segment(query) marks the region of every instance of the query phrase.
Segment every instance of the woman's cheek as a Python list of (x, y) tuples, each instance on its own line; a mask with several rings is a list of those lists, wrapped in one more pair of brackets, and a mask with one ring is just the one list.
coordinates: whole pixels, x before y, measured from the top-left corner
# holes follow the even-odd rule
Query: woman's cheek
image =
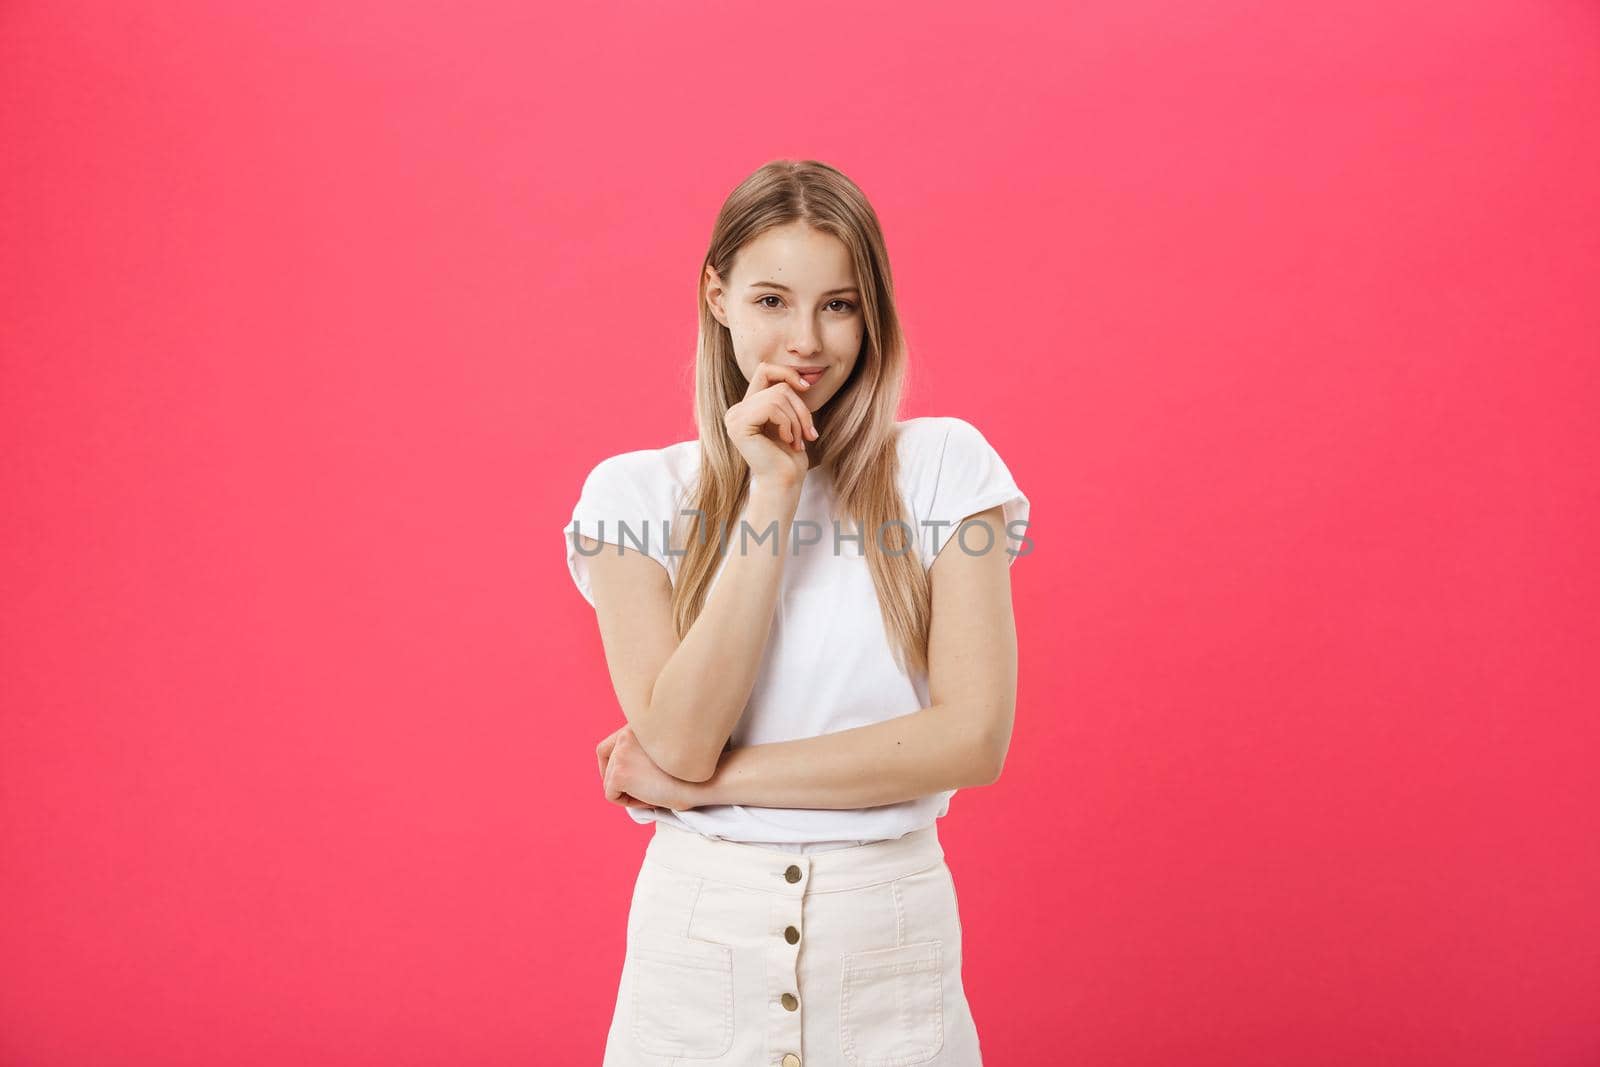
[(736, 321), (730, 332), (736, 353), (742, 356), (748, 356), (752, 364), (760, 361), (763, 339), (759, 330), (753, 329), (746, 324)]
[(863, 329), (858, 319), (851, 318), (850, 320), (836, 323), (832, 334), (842, 346), (849, 347), (852, 341), (858, 344), (863, 333)]

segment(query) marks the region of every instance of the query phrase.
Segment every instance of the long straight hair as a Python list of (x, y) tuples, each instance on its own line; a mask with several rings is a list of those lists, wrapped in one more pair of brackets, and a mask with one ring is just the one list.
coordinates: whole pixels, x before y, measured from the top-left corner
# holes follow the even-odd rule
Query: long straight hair
[(672, 596), (674, 624), (681, 640), (702, 610), (726, 543), (734, 541), (733, 525), (749, 498), (750, 466), (728, 438), (723, 419), (728, 409), (743, 399), (750, 385), (737, 363), (729, 330), (712, 315), (706, 299), (708, 265), (726, 280), (742, 247), (771, 228), (798, 221), (843, 241), (852, 258), (865, 326), (862, 349), (846, 383), (813, 417), (819, 430), (820, 466), (831, 476), (842, 525), (855, 524), (877, 594), (885, 631), (900, 667), (910, 673), (926, 673), (932, 590), (897, 485), (896, 417), (907, 363), (886, 248), (877, 216), (861, 190), (836, 168), (814, 160), (777, 160), (763, 165), (732, 190), (718, 214), (697, 286), (699, 321), (694, 396), (701, 459), (698, 482), (685, 505), (691, 520), (672, 527), (687, 531)]

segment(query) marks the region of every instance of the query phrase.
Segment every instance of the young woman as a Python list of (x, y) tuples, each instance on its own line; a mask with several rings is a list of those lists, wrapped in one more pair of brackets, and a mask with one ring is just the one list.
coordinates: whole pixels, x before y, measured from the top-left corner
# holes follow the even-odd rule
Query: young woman
[(654, 829), (634, 886), (618, 995), (605, 1051), (605, 1067), (702, 1063), (799, 1067), (977, 1067), (979, 1038), (961, 981), (962, 935), (957, 896), (935, 825), (956, 789), (995, 782), (1010, 740), (1016, 688), (1016, 643), (1007, 568), (1027, 547), (1028, 500), (977, 428), (958, 417), (896, 419), (906, 359), (879, 220), (860, 190), (837, 169), (812, 160), (766, 164), (732, 191), (717, 219), (699, 282), (700, 341), (695, 372), (696, 439), (606, 457), (588, 474), (567, 531), (569, 571), (594, 610), (625, 725), (597, 747), (605, 796)]

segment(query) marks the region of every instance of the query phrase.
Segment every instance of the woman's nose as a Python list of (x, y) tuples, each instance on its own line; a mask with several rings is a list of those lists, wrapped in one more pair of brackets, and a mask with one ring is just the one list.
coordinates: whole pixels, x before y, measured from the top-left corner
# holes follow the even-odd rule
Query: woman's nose
[(789, 347), (792, 352), (801, 355), (808, 355), (818, 350), (820, 346), (816, 329), (808, 327), (806, 329), (798, 330), (792, 337)]

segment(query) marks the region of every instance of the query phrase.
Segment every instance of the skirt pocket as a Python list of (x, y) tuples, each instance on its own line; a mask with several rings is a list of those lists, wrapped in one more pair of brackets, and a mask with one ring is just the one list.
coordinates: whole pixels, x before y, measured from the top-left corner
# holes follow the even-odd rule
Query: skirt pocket
[(637, 930), (628, 948), (628, 965), (632, 971), (631, 1031), (634, 1042), (643, 1052), (689, 1059), (721, 1057), (731, 1049), (734, 1033), (734, 978), (731, 946), (684, 936)]
[(943, 941), (935, 939), (888, 948), (859, 951), (843, 955), (841, 981), (840, 1040), (846, 1059), (854, 1067), (907, 1067), (930, 1060), (943, 1048)]

